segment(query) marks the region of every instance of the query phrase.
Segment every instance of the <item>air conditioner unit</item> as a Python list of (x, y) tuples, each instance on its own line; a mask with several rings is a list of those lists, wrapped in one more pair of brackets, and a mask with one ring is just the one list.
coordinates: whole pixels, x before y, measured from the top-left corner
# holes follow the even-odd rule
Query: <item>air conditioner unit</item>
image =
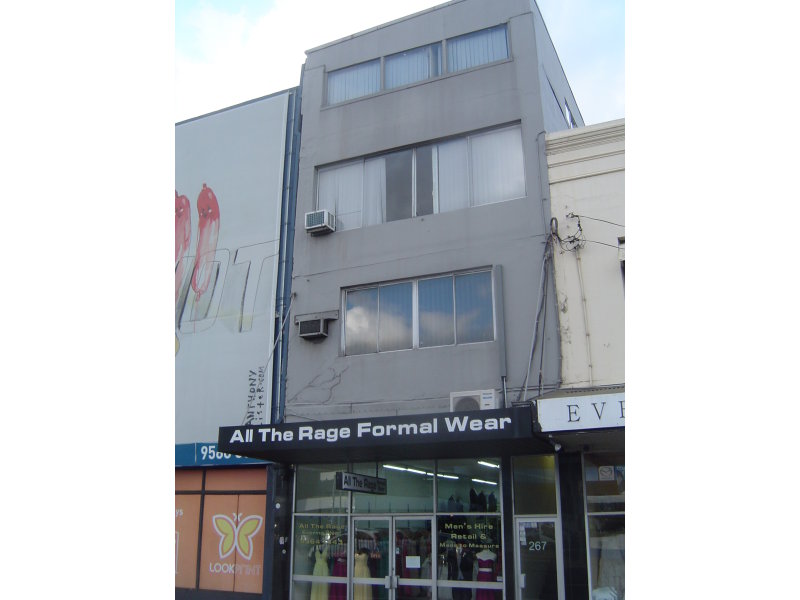
[(498, 408), (498, 398), (494, 388), (487, 390), (483, 390), (456, 392), (450, 393), (450, 411), (455, 412), (481, 410), (490, 410)]
[(312, 235), (318, 235), (330, 233), (335, 231), (335, 215), (327, 210), (319, 210), (305, 213), (305, 230)]
[(327, 337), (327, 320), (324, 318), (315, 318), (313, 319), (303, 320), (299, 321), (299, 337), (307, 339), (314, 339)]

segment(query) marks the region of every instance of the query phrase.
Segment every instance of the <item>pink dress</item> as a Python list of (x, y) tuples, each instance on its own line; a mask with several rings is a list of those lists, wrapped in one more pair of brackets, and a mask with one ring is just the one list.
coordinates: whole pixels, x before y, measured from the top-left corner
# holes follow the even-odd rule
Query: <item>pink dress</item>
[[(334, 555), (333, 569), (332, 576), (337, 577), (347, 577), (347, 568), (346, 555), (343, 553)], [(344, 583), (331, 583), (329, 590), (329, 600), (346, 600), (347, 590), (347, 585)]]
[[(494, 570), (494, 561), (490, 559), (488, 560), (484, 560), (478, 559), (478, 565), (477, 582), (491, 582), (495, 581)], [(476, 592), (475, 600), (495, 600), (497, 593), (495, 590), (479, 589)]]

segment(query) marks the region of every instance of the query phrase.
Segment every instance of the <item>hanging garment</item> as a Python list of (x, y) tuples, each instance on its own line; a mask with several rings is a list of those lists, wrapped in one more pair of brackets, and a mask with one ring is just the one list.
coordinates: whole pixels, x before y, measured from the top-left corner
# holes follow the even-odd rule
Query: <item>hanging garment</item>
[[(477, 581), (482, 582), (490, 582), (495, 581), (494, 570), (494, 561), (490, 559), (486, 560), (482, 560), (478, 557), (478, 566)], [(475, 600), (495, 600), (497, 592), (493, 590), (479, 589), (476, 593)]]
[[(334, 555), (333, 570), (332, 575), (335, 577), (347, 577), (347, 569), (346, 554), (340, 554)], [(346, 600), (347, 594), (347, 585), (344, 583), (332, 583), (330, 585), (329, 600)]]
[[(354, 562), (354, 578), (369, 578), (371, 575), (367, 564), (368, 554), (362, 554), (356, 554)], [(363, 584), (355, 583), (353, 586), (353, 600), (372, 600), (372, 590), (370, 584)]]
[[(315, 551), (315, 563), (313, 572), (313, 576), (324, 577), (329, 577), (329, 570), (327, 562), (328, 558), (328, 549), (326, 545), (320, 552), (318, 547)], [(311, 592), (311, 600), (329, 600), (329, 584), (326, 582), (318, 582), (316, 581), (312, 583)]]

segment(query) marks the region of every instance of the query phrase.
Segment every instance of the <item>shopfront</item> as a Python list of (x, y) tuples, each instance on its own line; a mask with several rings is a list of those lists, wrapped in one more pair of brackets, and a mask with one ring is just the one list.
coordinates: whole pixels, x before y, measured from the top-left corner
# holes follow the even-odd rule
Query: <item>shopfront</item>
[(498, 600), (506, 598), (561, 600), (565, 598), (558, 459), (551, 445), (534, 436), (530, 408), (283, 425), (221, 428), (219, 441), (221, 450), (266, 458), (293, 465), (286, 515), (290, 524), (282, 548), (288, 555), (280, 577), (287, 579), (286, 595), (294, 599), (406, 600), (411, 598)]

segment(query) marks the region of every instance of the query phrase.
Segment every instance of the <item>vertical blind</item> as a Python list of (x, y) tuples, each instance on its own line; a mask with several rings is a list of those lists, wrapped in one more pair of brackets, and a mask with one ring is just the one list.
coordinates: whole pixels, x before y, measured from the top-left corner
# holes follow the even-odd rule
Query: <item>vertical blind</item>
[(333, 212), (336, 216), (336, 229), (341, 231), (434, 213), (439, 213), (519, 198), (525, 195), (524, 161), (520, 125), (500, 129), (356, 161), (339, 166), (320, 169), (318, 181), (318, 208)]
[[(442, 41), (429, 45), (386, 56), (383, 60), (383, 87), (381, 83), (381, 58), (327, 72), (327, 92), (326, 103), (330, 105), (377, 93), (383, 89), (388, 90), (437, 77), (442, 74)], [(509, 55), (506, 23), (497, 26), (455, 37), (446, 40), (447, 72), (452, 73), (506, 59)]]

